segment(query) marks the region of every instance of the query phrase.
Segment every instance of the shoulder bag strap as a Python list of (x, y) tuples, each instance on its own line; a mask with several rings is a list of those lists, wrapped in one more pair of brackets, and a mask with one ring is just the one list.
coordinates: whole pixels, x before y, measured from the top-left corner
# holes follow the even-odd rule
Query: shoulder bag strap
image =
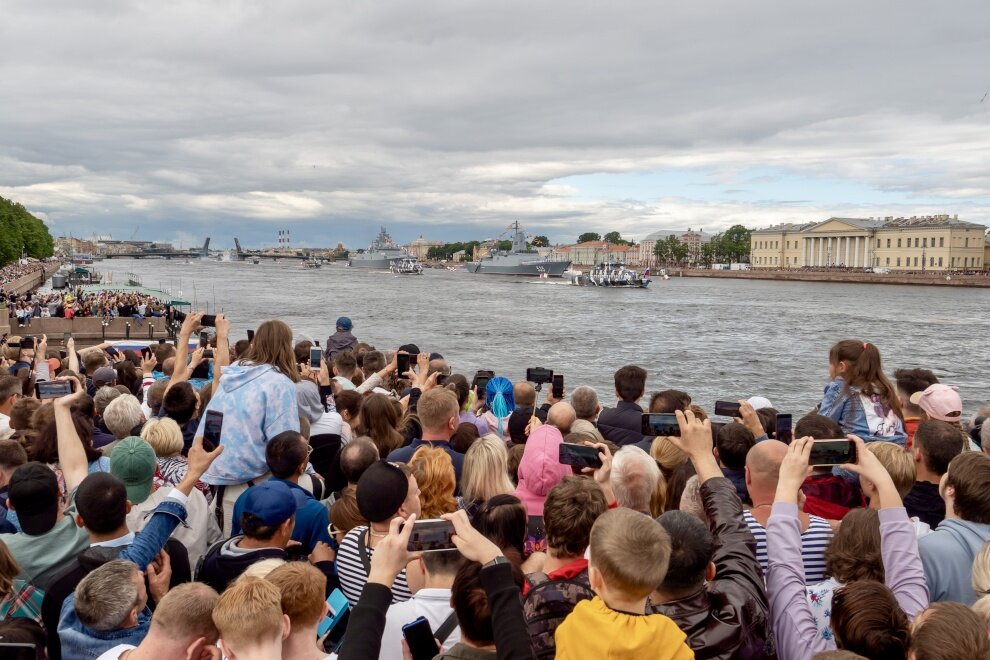
[(451, 612), (434, 634), (435, 639), (442, 645), (446, 640), (454, 629), (457, 627), (458, 623), (455, 612)]

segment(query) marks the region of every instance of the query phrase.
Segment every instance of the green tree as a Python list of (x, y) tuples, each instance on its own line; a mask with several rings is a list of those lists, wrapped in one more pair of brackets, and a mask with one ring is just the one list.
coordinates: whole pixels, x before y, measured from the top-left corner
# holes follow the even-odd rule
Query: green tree
[(549, 238), (544, 235), (536, 235), (532, 241), (532, 245), (536, 247), (549, 247), (550, 243)]
[(598, 241), (602, 240), (601, 235), (595, 232), (587, 232), (580, 234), (576, 242), (580, 243), (592, 241)]
[(653, 252), (658, 264), (668, 264), (670, 259), (669, 243), (665, 240), (659, 240), (655, 243)]
[(751, 243), (751, 231), (740, 225), (734, 225), (725, 232), (721, 237), (722, 246), (726, 256), (732, 261), (738, 262), (748, 259), (750, 253)]
[(28, 256), (40, 259), (50, 257), (54, 251), (54, 240), (44, 222), (31, 214), (20, 204), (0, 197), (0, 266), (19, 259), (23, 249)]
[(621, 238), (620, 232), (616, 231), (612, 231), (605, 234), (602, 240), (610, 244), (615, 245), (629, 245), (630, 242)]

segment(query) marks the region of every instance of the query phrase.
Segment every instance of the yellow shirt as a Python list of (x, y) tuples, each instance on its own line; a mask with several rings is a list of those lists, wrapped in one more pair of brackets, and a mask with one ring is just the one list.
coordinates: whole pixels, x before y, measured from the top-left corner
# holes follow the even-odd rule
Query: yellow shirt
[(670, 618), (660, 614), (634, 615), (612, 610), (597, 596), (591, 600), (581, 601), (555, 631), (556, 660), (585, 660), (589, 659), (628, 660), (693, 660), (694, 652), (685, 644), (686, 636)]

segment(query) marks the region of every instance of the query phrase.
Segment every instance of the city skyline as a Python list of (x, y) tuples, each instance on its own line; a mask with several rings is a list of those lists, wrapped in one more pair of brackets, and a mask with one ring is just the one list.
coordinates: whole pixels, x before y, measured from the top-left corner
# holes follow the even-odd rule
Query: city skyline
[(53, 234), (137, 236), (191, 245), (210, 232), (221, 247), (238, 236), (245, 245), (268, 245), (285, 228), (296, 244), (366, 246), (383, 223), (403, 243), (421, 236), (451, 242), (495, 236), (512, 220), (561, 244), (586, 231), (616, 231), (637, 240), (654, 231), (693, 228), (715, 233), (737, 223), (752, 227), (844, 216), (955, 214), (969, 221), (990, 225), (990, 120), (989, 81), (979, 66), (990, 49), (986, 3), (959, 2), (950, 13), (923, 2), (797, 6), (782, 1), (666, 7), (644, 2), (580, 8), (566, 3), (458, 3), (342, 5), (297, 1), (276, 6), (186, 3), (147, 5), (104, 1), (80, 10), (70, 2), (18, 3), (5, 14), (5, 103), (0, 109), (0, 192), (47, 221)]

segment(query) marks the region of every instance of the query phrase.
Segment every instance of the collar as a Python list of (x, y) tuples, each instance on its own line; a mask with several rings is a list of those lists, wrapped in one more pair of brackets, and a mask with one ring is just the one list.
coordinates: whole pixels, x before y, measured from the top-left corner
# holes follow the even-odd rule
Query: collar
[(114, 539), (92, 543), (90, 547), (106, 547), (111, 548), (127, 546), (133, 544), (136, 535), (132, 532)]
[(616, 409), (623, 409), (634, 410), (638, 412), (642, 413), (643, 411), (642, 407), (638, 404), (634, 402), (627, 402), (623, 400), (619, 400), (616, 405)]
[(549, 579), (555, 580), (560, 579), (572, 579), (587, 569), (589, 563), (587, 559), (582, 557), (571, 562), (547, 574)]

